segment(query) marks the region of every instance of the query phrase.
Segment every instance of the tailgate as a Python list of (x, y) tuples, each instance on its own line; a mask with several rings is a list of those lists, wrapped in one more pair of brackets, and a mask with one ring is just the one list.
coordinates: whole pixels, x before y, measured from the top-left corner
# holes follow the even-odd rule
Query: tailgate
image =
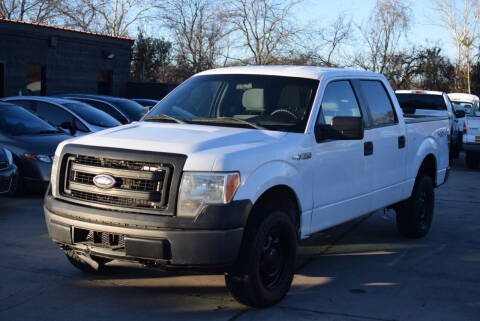
[(466, 120), (466, 126), (467, 132), (465, 136), (464, 134), (465, 140), (463, 140), (467, 143), (479, 143), (480, 145), (480, 117), (467, 117)]

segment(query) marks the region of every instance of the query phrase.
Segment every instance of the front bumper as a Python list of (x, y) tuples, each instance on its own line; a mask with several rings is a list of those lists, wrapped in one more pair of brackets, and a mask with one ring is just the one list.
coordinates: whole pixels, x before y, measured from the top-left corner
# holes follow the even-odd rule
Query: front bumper
[(463, 150), (466, 151), (476, 152), (480, 152), (480, 143), (463, 143)]
[[(198, 218), (192, 219), (117, 212), (87, 207), (57, 200), (47, 194), (45, 200), (44, 212), (49, 234), (53, 241), (61, 245), (64, 250), (73, 250), (87, 255), (165, 265), (167, 267), (186, 267), (190, 268), (225, 267), (232, 265), (237, 258), (241, 244), (247, 217), (251, 207), (250, 201), (237, 201), (227, 205), (207, 207)], [(108, 248), (85, 242), (78, 242), (76, 234), (80, 231), (91, 231), (119, 235), (124, 239), (124, 248)]]

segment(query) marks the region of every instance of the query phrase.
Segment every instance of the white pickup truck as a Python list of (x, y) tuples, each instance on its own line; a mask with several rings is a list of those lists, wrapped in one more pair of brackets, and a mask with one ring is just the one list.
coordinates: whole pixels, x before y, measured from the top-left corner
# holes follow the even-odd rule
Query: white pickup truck
[(135, 261), (168, 269), (209, 270), (224, 272), (228, 289), (240, 303), (257, 307), (269, 306), (281, 300), (289, 290), (294, 273), (297, 242), (315, 233), (386, 207), (395, 208), (399, 233), (409, 237), (422, 237), (428, 233), (434, 212), (434, 188), (446, 182), (449, 169), (448, 143), (449, 125), (447, 117), (418, 117), (405, 119), (393, 91), (383, 75), (368, 72), (312, 67), (278, 66), (221, 68), (199, 73), (182, 84), (154, 107), (141, 121), (63, 142), (56, 151), (50, 188), (45, 197), (44, 211), (50, 237), (59, 245), (73, 265), (84, 271), (106, 270), (112, 259)]
[(475, 169), (479, 165), (480, 161), (480, 109), (477, 101), (477, 104), (473, 104), (471, 109), (469, 113), (467, 113), (464, 123), (463, 144), (463, 148), (466, 154), (466, 164), (468, 168)]

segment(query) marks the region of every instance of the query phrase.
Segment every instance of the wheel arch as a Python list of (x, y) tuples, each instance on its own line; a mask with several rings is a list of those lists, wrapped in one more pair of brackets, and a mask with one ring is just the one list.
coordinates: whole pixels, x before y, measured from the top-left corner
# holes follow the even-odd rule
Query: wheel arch
[(417, 174), (416, 178), (420, 177), (422, 175), (426, 175), (430, 177), (431, 178), (434, 185), (435, 186), (437, 185), (436, 181), (437, 173), (437, 161), (435, 156), (431, 153), (427, 155), (426, 155), (421, 164), (417, 172)]
[(301, 209), (299, 200), (294, 190), (289, 186), (281, 184), (280, 185), (276, 185), (269, 188), (260, 195), (253, 205), (247, 221), (247, 226), (263, 218), (265, 214), (260, 211), (262, 209), (275, 209), (284, 210), (289, 216), (291, 218), (297, 232), (297, 239), (300, 235), (301, 221)]

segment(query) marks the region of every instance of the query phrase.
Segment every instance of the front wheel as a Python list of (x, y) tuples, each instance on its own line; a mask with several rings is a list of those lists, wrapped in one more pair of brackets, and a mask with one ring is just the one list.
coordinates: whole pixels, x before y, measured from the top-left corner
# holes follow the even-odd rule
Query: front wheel
[(286, 295), (290, 288), (294, 273), (297, 242), (295, 228), (290, 218), (286, 213), (279, 211), (273, 211), (266, 214), (263, 219), (248, 226), (245, 234), (239, 259), (233, 270), (225, 275), (226, 285), (233, 297), (239, 302), (245, 305), (255, 307), (265, 307), (270, 306), (280, 301)]
[(421, 175), (417, 180), (414, 187), (413, 192), (410, 198), (402, 202), (396, 206), (396, 216), (397, 228), (400, 234), (412, 238), (417, 238), (425, 236), (429, 231), (432, 222), (434, 209), (434, 186), (432, 180), (429, 176), (425, 176)]

